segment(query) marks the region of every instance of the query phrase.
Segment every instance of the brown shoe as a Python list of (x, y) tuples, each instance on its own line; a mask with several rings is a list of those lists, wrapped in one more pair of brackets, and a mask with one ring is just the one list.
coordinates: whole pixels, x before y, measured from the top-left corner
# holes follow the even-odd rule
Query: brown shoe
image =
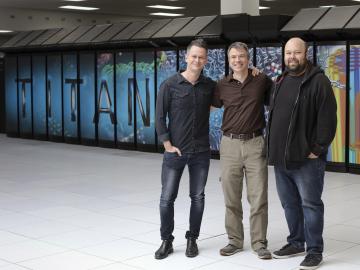
[(221, 249), (220, 250), (220, 255), (225, 256), (230, 256), (234, 254), (243, 250), (242, 248), (239, 248), (231, 244), (228, 244), (228, 245)]
[(263, 247), (260, 248), (256, 250), (255, 251), (256, 255), (257, 253), (258, 258), (263, 259), (271, 259), (272, 257), (271, 253), (270, 252), (267, 248)]

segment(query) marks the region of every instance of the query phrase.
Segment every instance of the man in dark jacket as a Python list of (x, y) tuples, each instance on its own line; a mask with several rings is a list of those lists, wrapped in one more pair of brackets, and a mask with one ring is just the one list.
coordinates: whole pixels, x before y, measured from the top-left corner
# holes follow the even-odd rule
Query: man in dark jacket
[(279, 77), (273, 89), (270, 107), (270, 115), (268, 129), (268, 152), (269, 164), (274, 166), (278, 194), (284, 210), (290, 234), (287, 238), (287, 244), (272, 254), (274, 258), (287, 258), (305, 253), (305, 242), (307, 255), (300, 265), (300, 269), (316, 269), (322, 261), (323, 245), (324, 206), (321, 197), (323, 189), (325, 167), (327, 150), (335, 135), (337, 123), (336, 112), (336, 102), (330, 82), (321, 69), (312, 65), (306, 58), (307, 46), (301, 38), (292, 38), (285, 44), (285, 60), (286, 70), (283, 75)]

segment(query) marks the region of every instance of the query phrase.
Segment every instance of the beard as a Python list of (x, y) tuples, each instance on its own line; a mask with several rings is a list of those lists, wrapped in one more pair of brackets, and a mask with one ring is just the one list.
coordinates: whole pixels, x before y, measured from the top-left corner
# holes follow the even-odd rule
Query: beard
[(304, 63), (300, 64), (301, 63), (297, 60), (292, 60), (290, 65), (290, 63), (288, 63), (287, 68), (289, 71), (290, 72), (294, 74), (298, 74), (304, 71), (306, 67), (306, 60)]

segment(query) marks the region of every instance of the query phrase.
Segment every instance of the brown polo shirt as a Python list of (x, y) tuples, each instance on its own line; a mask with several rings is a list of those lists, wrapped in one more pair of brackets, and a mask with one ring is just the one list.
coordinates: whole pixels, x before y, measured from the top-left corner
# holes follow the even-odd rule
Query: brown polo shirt
[(225, 134), (229, 133), (238, 134), (248, 134), (264, 128), (265, 126), (264, 111), (264, 105), (268, 105), (272, 84), (272, 80), (264, 74), (262, 73), (256, 76), (251, 76), (251, 70), (249, 70), (249, 74), (243, 83), (233, 78), (232, 74), (225, 77), (218, 82), (213, 97), (213, 106), (218, 107), (224, 106), (224, 110), (222, 126), (222, 130)]

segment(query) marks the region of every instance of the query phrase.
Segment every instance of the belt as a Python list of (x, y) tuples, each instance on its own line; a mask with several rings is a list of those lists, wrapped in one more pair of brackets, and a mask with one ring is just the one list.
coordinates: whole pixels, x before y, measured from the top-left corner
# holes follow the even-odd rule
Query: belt
[(237, 139), (245, 141), (259, 136), (263, 134), (262, 130), (257, 130), (257, 131), (250, 133), (242, 134), (224, 133), (223, 135), (232, 139)]

